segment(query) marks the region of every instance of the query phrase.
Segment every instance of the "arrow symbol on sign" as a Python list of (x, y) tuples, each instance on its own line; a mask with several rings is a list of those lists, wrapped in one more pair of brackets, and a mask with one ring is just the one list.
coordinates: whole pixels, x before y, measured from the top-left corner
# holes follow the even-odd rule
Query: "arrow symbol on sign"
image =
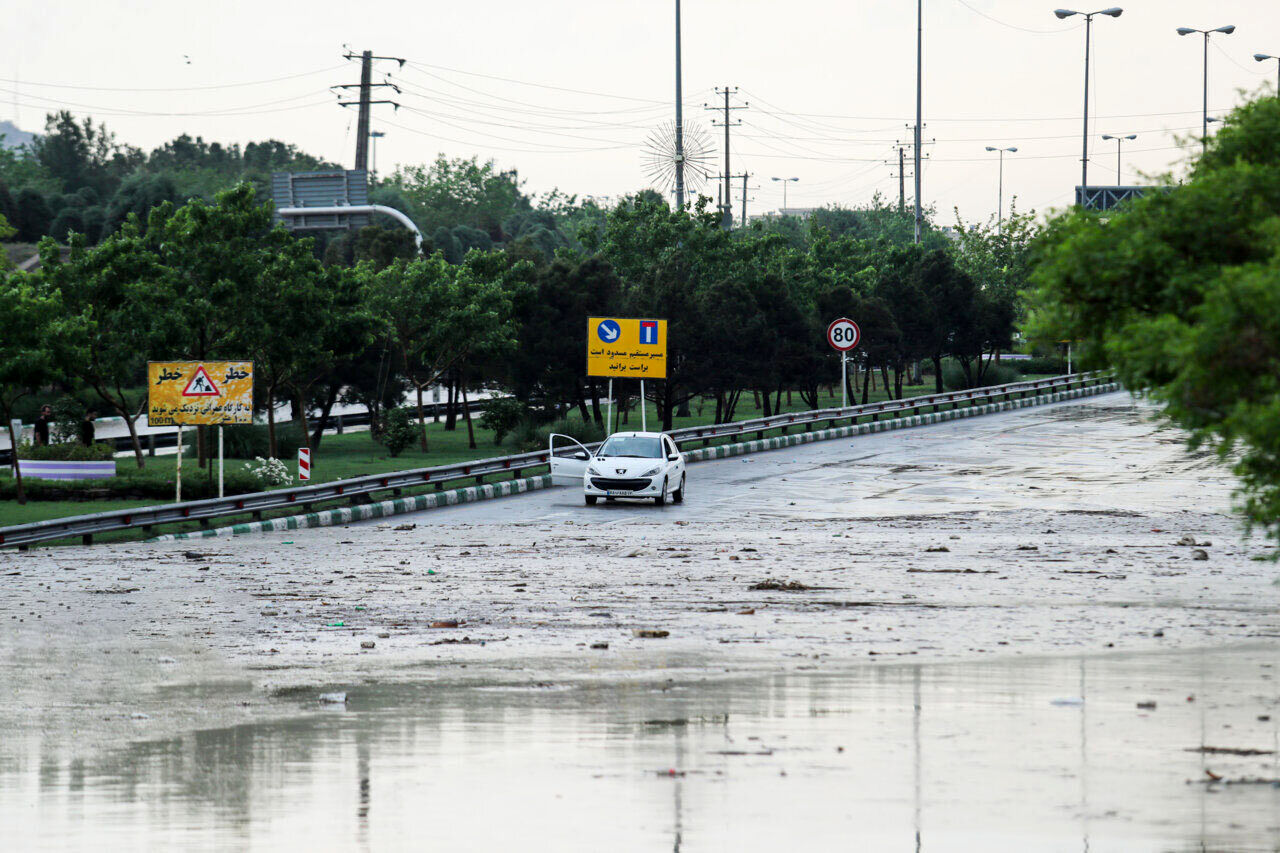
[(617, 340), (620, 335), (620, 329), (617, 325), (610, 323), (602, 323), (599, 328), (599, 332), (602, 338), (607, 342), (611, 342)]

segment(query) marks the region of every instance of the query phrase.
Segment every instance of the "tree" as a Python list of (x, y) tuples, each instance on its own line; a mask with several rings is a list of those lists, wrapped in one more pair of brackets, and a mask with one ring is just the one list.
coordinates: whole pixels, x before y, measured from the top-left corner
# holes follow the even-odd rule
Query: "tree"
[(36, 279), (19, 273), (10, 273), (0, 277), (0, 412), (7, 426), (14, 458), (13, 470), (15, 474), (18, 504), (25, 504), (26, 498), (20, 469), (17, 462), (18, 436), (13, 427), (14, 405), (19, 400), (54, 379), (60, 343), (78, 322), (78, 318), (67, 316), (56, 292), (50, 292), (40, 286)]
[(40, 242), (41, 276), (49, 290), (60, 294), (66, 312), (86, 320), (75, 327), (75, 334), (65, 339), (61, 371), (84, 382), (126, 424), (139, 469), (146, 464), (135, 423), (147, 406), (146, 394), (136, 401), (128, 391), (145, 381), (147, 360), (173, 342), (172, 328), (163, 319), (172, 296), (155, 254), (148, 250), (139, 235), (135, 221), (130, 224), (95, 248), (88, 248), (83, 235), (72, 235), (70, 256), (64, 262), (57, 244), (49, 237)]
[(410, 262), (398, 261), (380, 272), (367, 262), (356, 269), (363, 283), (366, 302), (397, 353), (403, 374), (416, 390), (421, 449), (428, 450), (423, 392), (447, 373), (466, 366), (469, 358), (515, 343), (511, 304), (498, 279), (480, 273), (482, 258), (470, 257), (468, 263), (454, 268), (440, 254)]
[(1036, 247), (1031, 312), (1034, 334), (1044, 341), (1079, 341), (1088, 365), (1113, 367), (1126, 387), (1162, 403), (1165, 416), (1189, 432), (1192, 446), (1212, 446), (1231, 464), (1240, 481), (1245, 520), (1280, 539), (1280, 289), (1280, 152), (1273, 143), (1280, 123), (1280, 98), (1263, 96), (1235, 111), (1183, 184), (1148, 195), (1106, 215), (1076, 210), (1052, 220)]
[(411, 215), (424, 233), (433, 232), (438, 228), (451, 228), (461, 225), (485, 231), (493, 241), (503, 241), (502, 223), (515, 212), (531, 210), (531, 202), (522, 189), (522, 182), (515, 170), (500, 170), (492, 160), (482, 163), (476, 158), (451, 160), (441, 156), (428, 166), (401, 166), (385, 183), (400, 194), (411, 207)]

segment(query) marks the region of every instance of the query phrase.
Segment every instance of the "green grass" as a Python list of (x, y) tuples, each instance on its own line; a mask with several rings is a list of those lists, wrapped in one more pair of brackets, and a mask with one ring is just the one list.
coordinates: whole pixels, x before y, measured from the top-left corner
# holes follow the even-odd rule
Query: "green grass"
[[(469, 448), (466, 423), (459, 418), (455, 431), (445, 431), (443, 423), (428, 422), (428, 452), (422, 452), (416, 445), (394, 458), (381, 445), (374, 442), (367, 431), (324, 436), (319, 448), (313, 452), (311, 485), (387, 472), (451, 464), (513, 453), (508, 446), (495, 446), (492, 434), (475, 423), (476, 449)], [(29, 501), (24, 507), (11, 500), (0, 502), (0, 527), (49, 519), (159, 504), (165, 500), (109, 500), (83, 501)], [(124, 480), (166, 484), (173, 478), (176, 459), (172, 456), (148, 457), (146, 468), (138, 470), (130, 457), (119, 457), (119, 477)], [(691, 401), (691, 417), (674, 419), (673, 428), (705, 425), (714, 421), (715, 400), (703, 400), (699, 414), (699, 401)], [(747, 420), (763, 415), (750, 394), (745, 394), (732, 419)], [(208, 479), (210, 470), (198, 468), (191, 456), (184, 458), (184, 483)], [(793, 392), (790, 404), (783, 393), (782, 413), (807, 411), (799, 395)], [(641, 425), (640, 411), (633, 409), (619, 425), (620, 430), (639, 430)], [(926, 385), (905, 387), (904, 395), (910, 397), (935, 393), (931, 379)], [(140, 538), (135, 530), (101, 536), (102, 541)], [(647, 406), (648, 428), (657, 429), (661, 427), (654, 405)], [(199, 524), (165, 525), (164, 532), (198, 529)], [(226, 459), (226, 471), (242, 470), (245, 460)], [(839, 398), (822, 394), (820, 407), (839, 406)], [(222, 527), (251, 517), (220, 518), (215, 523)], [(882, 391), (870, 394), (869, 402), (883, 401), (888, 396)], [(302, 507), (282, 511), (273, 515), (296, 514)], [(287, 459), (291, 472), (297, 473), (294, 461)], [(453, 485), (475, 483), (470, 477)], [(504, 479), (510, 475), (496, 475), (485, 480)], [(12, 476), (6, 467), (0, 478)], [(190, 500), (190, 490), (184, 490), (184, 495)], [(1028, 375), (1027, 380), (1042, 378)], [(343, 501), (328, 505), (346, 505)]]

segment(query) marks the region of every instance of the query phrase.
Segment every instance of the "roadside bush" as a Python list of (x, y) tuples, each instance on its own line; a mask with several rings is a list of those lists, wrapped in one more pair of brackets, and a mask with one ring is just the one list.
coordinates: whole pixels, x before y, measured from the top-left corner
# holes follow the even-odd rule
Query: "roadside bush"
[[(97, 480), (59, 481), (25, 477), (23, 481), (28, 501), (148, 500), (158, 503), (171, 502), (175, 495), (174, 472), (171, 468), (158, 477), (156, 469), (147, 469), (145, 476), (129, 475)], [(183, 500), (195, 500), (217, 497), (217, 486), (216, 472), (211, 482), (207, 471), (184, 469), (183, 488)], [(225, 491), (227, 496), (262, 491), (262, 486), (248, 472), (229, 468), (225, 472)], [(16, 481), (11, 477), (0, 477), (0, 500), (16, 500)]]
[(512, 432), (508, 440), (508, 445), (515, 453), (523, 453), (546, 449), (549, 443), (550, 435), (554, 433), (569, 436), (584, 444), (601, 441), (604, 436), (604, 430), (593, 421), (586, 422), (576, 419), (562, 419), (546, 425), (539, 425), (530, 420), (522, 420)]
[(1008, 364), (1022, 374), (1043, 375), (1059, 375), (1066, 372), (1066, 365), (1065, 360), (1054, 358), (1035, 357), (1023, 360), (1009, 361)]
[[(225, 426), (224, 439), (224, 451), (227, 458), (248, 459), (265, 458), (271, 456), (268, 426), (261, 424)], [(276, 428), (277, 446), (276, 456), (281, 459), (292, 459), (296, 457), (297, 451), (304, 444), (300, 425), (291, 422), (284, 424), (278, 424)], [(184, 434), (184, 443), (194, 447), (194, 429), (189, 442)], [(216, 456), (216, 431), (210, 451)]]
[(107, 461), (114, 457), (115, 449), (110, 443), (95, 443), (89, 447), (75, 442), (37, 446), (25, 441), (18, 447), (18, 458), (36, 461)]
[(392, 410), (387, 414), (380, 439), (392, 457), (397, 457), (420, 438), (420, 428), (416, 421), (416, 412), (403, 406)]
[(494, 436), (494, 445), (501, 445), (505, 437), (509, 434), (524, 420), (530, 418), (531, 414), (526, 405), (512, 397), (487, 401), (479, 421), (479, 426), (483, 429), (493, 430)]
[(969, 385), (959, 364), (952, 359), (944, 363), (943, 373), (944, 385), (949, 391), (966, 390), (972, 387), (986, 387), (1016, 382), (1020, 380), (1021, 374), (1016, 370), (1004, 364), (997, 365), (993, 363), (988, 366), (982, 378), (977, 385)]
[(53, 421), (50, 427), (50, 444), (76, 443), (79, 436), (80, 425), (86, 414), (86, 406), (73, 396), (63, 396), (52, 404)]

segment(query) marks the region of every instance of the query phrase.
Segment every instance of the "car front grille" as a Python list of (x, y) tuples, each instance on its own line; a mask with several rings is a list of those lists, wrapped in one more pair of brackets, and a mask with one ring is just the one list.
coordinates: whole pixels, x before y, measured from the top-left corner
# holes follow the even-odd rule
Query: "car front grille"
[(591, 481), (594, 488), (604, 490), (640, 491), (649, 487), (651, 482), (649, 479), (623, 479), (599, 477), (593, 477)]

